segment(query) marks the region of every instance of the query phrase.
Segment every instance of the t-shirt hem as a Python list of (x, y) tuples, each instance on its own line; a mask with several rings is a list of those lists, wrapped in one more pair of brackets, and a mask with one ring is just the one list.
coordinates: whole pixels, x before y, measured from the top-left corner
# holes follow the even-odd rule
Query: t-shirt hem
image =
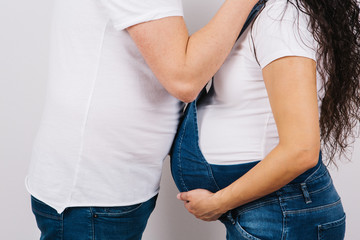
[(39, 200), (43, 202), (49, 206), (54, 209), (60, 214), (67, 208), (72, 207), (117, 207), (128, 206), (145, 202), (149, 200), (155, 196), (159, 193), (159, 189), (153, 193), (149, 194), (145, 197), (141, 198), (137, 198), (136, 200), (132, 201), (123, 201), (125, 202), (120, 201), (115, 203), (116, 202), (90, 202), (92, 201), (86, 202), (72, 202), (68, 204), (65, 205), (53, 203), (53, 202), (47, 199), (40, 194), (33, 191), (29, 185), (28, 180), (29, 180), (29, 176), (28, 175), (25, 179), (25, 186), (29, 194)]
[(309, 53), (308, 51), (301, 49), (292, 49), (291, 51), (287, 50), (283, 50), (277, 51), (267, 55), (264, 59), (260, 60), (259, 61), (261, 68), (263, 69), (272, 62), (278, 59), (285, 57), (295, 56), (298, 57), (304, 57), (312, 59), (316, 61), (316, 54)]
[(121, 19), (114, 19), (114, 26), (116, 30), (123, 30), (129, 27), (137, 24), (154, 20), (156, 20), (167, 17), (175, 16), (179, 16), (183, 17), (183, 12), (180, 10), (168, 9), (164, 9), (162, 10), (157, 10), (153, 12), (148, 13), (132, 19), (128, 21), (125, 21)]

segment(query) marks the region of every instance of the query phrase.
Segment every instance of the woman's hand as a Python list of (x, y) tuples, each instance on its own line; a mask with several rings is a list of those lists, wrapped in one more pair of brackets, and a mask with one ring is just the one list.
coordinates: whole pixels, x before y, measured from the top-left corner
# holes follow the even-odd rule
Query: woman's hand
[(178, 199), (184, 201), (184, 205), (187, 210), (197, 218), (206, 221), (214, 221), (218, 219), (221, 215), (228, 211), (222, 208), (219, 196), (207, 190), (203, 189), (198, 189), (187, 192), (179, 193), (177, 196)]

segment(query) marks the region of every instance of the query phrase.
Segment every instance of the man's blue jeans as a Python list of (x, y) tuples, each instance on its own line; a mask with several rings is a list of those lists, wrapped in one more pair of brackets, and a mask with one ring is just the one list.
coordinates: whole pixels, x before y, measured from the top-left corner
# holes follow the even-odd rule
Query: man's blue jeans
[(53, 208), (33, 197), (31, 199), (32, 209), (36, 218), (37, 224), (41, 232), (41, 240), (128, 240), (140, 240), (145, 229), (149, 217), (155, 206), (157, 195), (146, 202), (129, 206), (115, 207), (73, 207), (65, 209), (64, 213), (58, 214)]

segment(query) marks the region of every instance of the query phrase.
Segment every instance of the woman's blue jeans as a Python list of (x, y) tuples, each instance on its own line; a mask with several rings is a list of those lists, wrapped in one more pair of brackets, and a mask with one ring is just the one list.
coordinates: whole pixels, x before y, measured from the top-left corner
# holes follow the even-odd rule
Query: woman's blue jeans
[(149, 217), (155, 206), (157, 195), (146, 202), (129, 206), (113, 207), (72, 207), (68, 208), (61, 214), (57, 213), (56, 210), (39, 200), (33, 197), (31, 198), (32, 210), (36, 218), (37, 224), (41, 232), (40, 240), (140, 240), (145, 229)]
[[(318, 240), (344, 240), (345, 228), (345, 215), (340, 198), (335, 189), (328, 171), (322, 162), (320, 153), (318, 165), (307, 171), (279, 190), (262, 198), (239, 207), (228, 212), (218, 219), (227, 227), (227, 240), (240, 240), (244, 239), (257, 240)], [(215, 192), (227, 186), (238, 179), (259, 162), (234, 165), (213, 165), (208, 163), (201, 152), (198, 142), (198, 134), (196, 102), (192, 102), (187, 108), (173, 145), (171, 157), (171, 168), (174, 180), (178, 188), (182, 192), (200, 188)]]

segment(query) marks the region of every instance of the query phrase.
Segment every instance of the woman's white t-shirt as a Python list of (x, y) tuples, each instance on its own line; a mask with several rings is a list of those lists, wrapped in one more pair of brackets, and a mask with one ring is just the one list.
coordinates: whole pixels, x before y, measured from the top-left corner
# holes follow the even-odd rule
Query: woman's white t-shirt
[(29, 192), (61, 213), (65, 208), (75, 206), (121, 206), (135, 204), (148, 200), (158, 193), (163, 161), (170, 149), (177, 127), (180, 113), (183, 105), (163, 88), (147, 65), (125, 28), (139, 23), (171, 16), (183, 16), (181, 0), (56, 0), (52, 33), (50, 72), (45, 110), (35, 143), (29, 173), (26, 179), (26, 185)]
[[(253, 25), (248, 28), (237, 42), (227, 60), (215, 76), (214, 85), (215, 94), (209, 97), (205, 104), (199, 106), (198, 117), (200, 144), (202, 152), (209, 163), (222, 165), (243, 163), (261, 160), (278, 144), (279, 138), (264, 82), (262, 74), (262, 69), (274, 60), (288, 56), (298, 56), (310, 58), (316, 60), (317, 44), (309, 29), (307, 16), (285, 0), (269, 0), (263, 10), (258, 16)], [(320, 82), (317, 87), (320, 89)], [(288, 80), (291, 81), (291, 75)]]

